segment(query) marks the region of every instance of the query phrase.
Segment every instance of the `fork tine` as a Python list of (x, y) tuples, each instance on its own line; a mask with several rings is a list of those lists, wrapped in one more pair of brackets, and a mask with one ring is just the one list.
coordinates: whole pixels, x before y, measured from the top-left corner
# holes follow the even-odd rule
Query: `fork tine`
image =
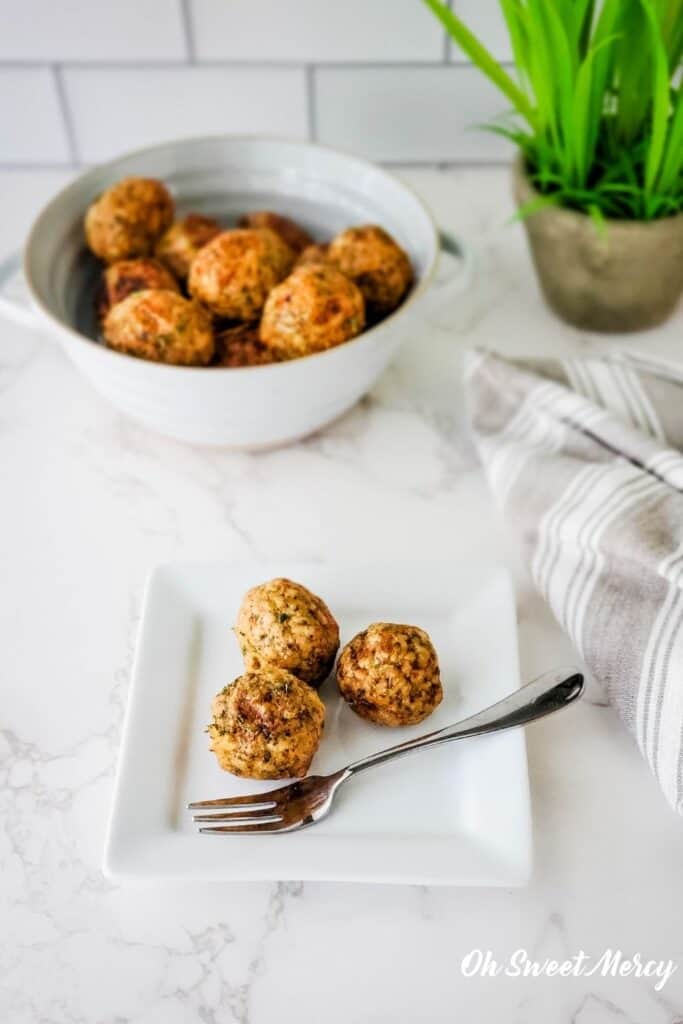
[(272, 798), (283, 789), (289, 787), (281, 787), (281, 790), (273, 790), (260, 794), (253, 794), (245, 796), (234, 797), (192, 802), (187, 804), (187, 810), (219, 809), (225, 807), (246, 807), (251, 806), (255, 807), (276, 806), (276, 801)]
[(223, 813), (201, 814), (195, 814), (193, 817), (194, 822), (222, 822), (239, 821), (243, 820), (247, 821), (262, 818), (275, 818), (278, 820), (282, 820), (280, 815), (277, 810), (276, 805), (272, 805), (264, 808), (244, 809), (238, 806), (232, 811), (229, 809)]
[(251, 825), (243, 823), (234, 826), (230, 825), (225, 825), (204, 827), (200, 827), (198, 831), (203, 834), (242, 834), (265, 833), (282, 833), (292, 831), (299, 827), (301, 823), (297, 823), (293, 825), (283, 825), (283, 819), (275, 821), (255, 823)]

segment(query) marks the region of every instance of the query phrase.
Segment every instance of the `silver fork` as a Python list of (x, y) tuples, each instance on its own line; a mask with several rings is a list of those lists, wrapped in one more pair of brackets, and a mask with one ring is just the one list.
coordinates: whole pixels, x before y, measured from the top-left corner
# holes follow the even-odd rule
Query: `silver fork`
[(583, 690), (583, 675), (573, 668), (548, 672), (486, 709), (460, 722), (378, 752), (356, 761), (328, 776), (311, 776), (260, 794), (194, 802), (187, 805), (190, 811), (212, 811), (194, 815), (194, 821), (200, 824), (199, 832), (207, 834), (273, 834), (291, 832), (311, 825), (325, 817), (331, 809), (334, 797), (342, 784), (360, 772), (421, 749), (429, 748), (458, 739), (495, 732), (530, 723), (567, 706), (580, 696)]

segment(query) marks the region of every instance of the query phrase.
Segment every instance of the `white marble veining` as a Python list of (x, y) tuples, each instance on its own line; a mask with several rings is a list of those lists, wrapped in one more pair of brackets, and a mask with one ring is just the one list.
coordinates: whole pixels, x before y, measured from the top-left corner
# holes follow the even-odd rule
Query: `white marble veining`
[[(506, 1021), (514, 1024), (673, 1024), (683, 1019), (683, 823), (672, 814), (630, 740), (594, 688), (580, 707), (528, 730), (537, 862), (530, 887), (511, 891), (298, 884), (119, 886), (102, 879), (100, 860), (143, 582), (150, 567), (164, 559), (244, 556), (331, 559), (424, 552), (452, 560), (480, 551), (508, 560), (517, 574), (523, 672), (528, 676), (567, 656), (569, 646), (532, 590), (497, 519), (464, 432), (459, 371), (462, 350), (475, 343), (510, 352), (553, 353), (609, 344), (560, 325), (541, 305), (519, 226), (507, 224), (511, 211), (506, 174), (500, 170), (407, 174), (446, 226), (461, 231), (479, 251), (479, 283), (470, 298), (453, 300), (445, 285), (426, 322), (370, 397), (328, 431), (294, 448), (255, 456), (192, 449), (152, 436), (122, 419), (93, 393), (51, 341), (3, 324), (0, 343), (0, 638), (0, 1020), (5, 1024), (174, 1024), (407, 1022)], [(459, 961), (474, 947), (491, 950), (501, 961), (522, 946), (540, 960), (613, 949), (676, 961), (680, 969), (660, 993), (646, 978), (462, 978)], [(36, 209), (63, 174), (0, 175), (0, 246), (17, 244)], [(627, 344), (675, 354), (683, 340), (681, 311), (666, 328)]]

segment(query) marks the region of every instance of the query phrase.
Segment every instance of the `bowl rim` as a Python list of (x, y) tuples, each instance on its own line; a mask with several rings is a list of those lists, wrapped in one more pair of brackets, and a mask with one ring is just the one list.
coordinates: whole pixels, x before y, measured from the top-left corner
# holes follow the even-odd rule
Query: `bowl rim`
[[(184, 136), (127, 151), (111, 159), (86, 168), (55, 193), (42, 207), (32, 222), (24, 245), (22, 262), (24, 275), (32, 301), (44, 317), (65, 336), (92, 351), (96, 349), (98, 356), (153, 368), (163, 373), (182, 373), (204, 374), (211, 369), (211, 374), (273, 372), (312, 360), (319, 360), (366, 341), (411, 307), (417, 299), (421, 298), (434, 277), (439, 256), (439, 230), (433, 215), (415, 188), (381, 165), (351, 151), (308, 140), (275, 135), (214, 133), (197, 136)], [(60, 203), (67, 192), (81, 187), (87, 180), (119, 162), (181, 145), (194, 145), (221, 141), (286, 143), (302, 149), (319, 150), (354, 161), (361, 167), (384, 176), (411, 195), (431, 228), (434, 243), (431, 259), (423, 274), (400, 305), (381, 321), (340, 345), (291, 360), (253, 366), (225, 367), (190, 366), (145, 360), (110, 348), (93, 340), (58, 318), (40, 296), (32, 274), (31, 265), (32, 252), (41, 222), (48, 212)]]

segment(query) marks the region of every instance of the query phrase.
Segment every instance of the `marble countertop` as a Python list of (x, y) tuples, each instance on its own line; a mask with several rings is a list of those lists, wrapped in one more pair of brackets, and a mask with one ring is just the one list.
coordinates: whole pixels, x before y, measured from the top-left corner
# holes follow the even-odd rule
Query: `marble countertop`
[[(338, 559), (388, 556), (418, 541), (425, 553), (454, 561), (479, 553), (508, 562), (516, 576), (523, 675), (529, 676), (568, 656), (569, 646), (529, 584), (492, 506), (463, 426), (460, 362), (463, 350), (476, 343), (510, 353), (561, 353), (618, 344), (675, 354), (683, 339), (683, 312), (657, 333), (614, 343), (576, 332), (554, 320), (541, 303), (519, 225), (508, 223), (512, 210), (506, 173), (501, 169), (404, 172), (446, 226), (463, 234), (478, 251), (478, 281), (467, 300), (443, 291), (425, 323), (367, 399), (329, 430), (290, 449), (254, 456), (195, 449), (157, 438), (124, 420), (93, 392), (50, 339), (3, 324), (0, 346), (0, 465), (2, 472), (0, 549), (1, 699), (0, 706), (0, 1020), (5, 1024), (172, 1024), (413, 1022), (508, 1021), (512, 1024), (673, 1024), (683, 1017), (683, 824), (669, 809), (630, 738), (594, 689), (577, 708), (528, 730), (536, 864), (530, 886), (511, 891), (313, 884), (118, 886), (102, 878), (100, 863), (143, 584), (152, 565), (171, 559), (259, 558)], [(675, 961), (680, 969), (659, 993), (646, 978), (462, 977), (461, 959), (477, 947), (503, 961), (521, 947), (537, 960), (616, 950)], [(0, 249), (19, 244), (36, 209), (66, 177), (49, 171), (0, 174)]]

